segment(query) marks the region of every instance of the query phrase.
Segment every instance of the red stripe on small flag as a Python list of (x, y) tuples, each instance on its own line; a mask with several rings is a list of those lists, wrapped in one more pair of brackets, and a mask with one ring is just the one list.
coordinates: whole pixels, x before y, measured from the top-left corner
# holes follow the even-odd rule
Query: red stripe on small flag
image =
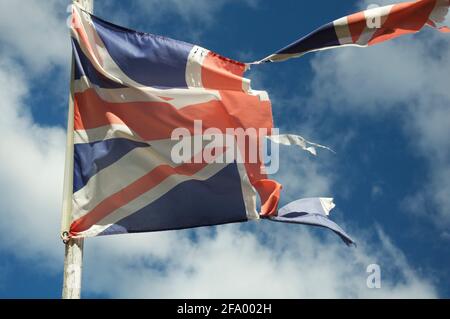
[(356, 43), (359, 39), (366, 27), (367, 23), (366, 18), (364, 12), (358, 12), (347, 17), (348, 22), (348, 26), (351, 34), (353, 43)]
[(419, 1), (412, 3), (402, 3), (394, 5), (391, 11), (383, 25), (373, 36), (369, 43), (371, 45), (390, 40), (405, 34), (416, 33), (426, 24), (430, 15), (436, 4), (436, 0), (426, 0), (424, 1)]

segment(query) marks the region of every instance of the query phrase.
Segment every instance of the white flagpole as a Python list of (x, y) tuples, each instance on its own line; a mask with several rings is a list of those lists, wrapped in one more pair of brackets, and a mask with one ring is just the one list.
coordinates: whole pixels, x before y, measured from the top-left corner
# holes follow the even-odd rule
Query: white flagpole
[[(81, 295), (81, 283), (84, 239), (71, 239), (65, 244), (64, 272), (62, 299), (79, 299)], [(69, 106), (67, 132), (66, 155), (65, 161), (63, 205), (62, 230), (62, 236), (69, 229), (72, 217), (72, 204), (73, 182), (74, 151), (73, 142), (74, 116), (74, 108), (72, 95), (74, 90), (71, 83), (71, 90), (69, 98)], [(93, 4), (94, 0), (72, 0), (79, 4), (87, 11), (93, 13)], [(72, 64), (71, 82), (73, 81), (73, 66)]]

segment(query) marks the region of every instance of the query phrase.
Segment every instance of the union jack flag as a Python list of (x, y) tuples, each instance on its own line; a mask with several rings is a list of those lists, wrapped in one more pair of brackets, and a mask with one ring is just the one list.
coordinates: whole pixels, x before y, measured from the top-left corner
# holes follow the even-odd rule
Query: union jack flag
[[(252, 90), (249, 80), (243, 77), (247, 65), (221, 56), (202, 47), (156, 35), (134, 31), (107, 22), (74, 5), (71, 26), (73, 54), (73, 76), (71, 88), (73, 127), (69, 124), (69, 138), (73, 151), (73, 180), (70, 201), (70, 226), (63, 230), (69, 237), (78, 238), (112, 234), (170, 230), (254, 220), (263, 217), (270, 220), (322, 226), (333, 230), (348, 244), (354, 242), (341, 228), (326, 217), (334, 206), (332, 198), (314, 198), (297, 201), (281, 209), (277, 217), (281, 185), (267, 176), (263, 160), (259, 155), (254, 162), (247, 159), (249, 143), (243, 146), (215, 148), (210, 152), (213, 156), (226, 155), (233, 160), (212, 162), (201, 159), (179, 163), (173, 160), (172, 151), (177, 141), (172, 138), (173, 130), (184, 127), (196, 140), (196, 121), (201, 120), (204, 129), (213, 128), (223, 135), (229, 134), (228, 129), (265, 129), (266, 133), (255, 136), (258, 154), (262, 153), (260, 140), (269, 137), (283, 144), (293, 143), (315, 154), (314, 146), (321, 146), (309, 142), (298, 136), (272, 136), (273, 126), (271, 105), (267, 92)], [(202, 140), (200, 148), (193, 151), (193, 157), (209, 148)], [(261, 205), (257, 209), (257, 195)]]
[[(250, 143), (233, 147), (212, 147), (203, 140), (204, 132), (196, 133), (195, 124), (200, 120), (205, 129), (213, 128), (226, 137), (229, 129), (265, 129), (265, 133), (254, 137), (258, 155), (262, 153), (260, 140), (267, 138), (279, 144), (297, 145), (313, 154), (320, 145), (308, 142), (298, 135), (274, 135), (270, 100), (266, 92), (252, 89), (248, 80), (243, 75), (249, 65), (223, 57), (202, 47), (164, 37), (134, 31), (112, 24), (92, 15), (75, 4), (73, 11), (71, 28), (73, 52), (73, 76), (71, 88), (73, 111), (69, 118), (69, 147), (73, 147), (71, 195), (64, 216), (69, 216), (69, 226), (63, 226), (63, 231), (73, 238), (112, 234), (177, 229), (244, 221), (264, 218), (275, 221), (297, 223), (326, 227), (338, 234), (348, 245), (355, 242), (337, 225), (327, 217), (334, 205), (332, 198), (310, 198), (298, 200), (278, 209), (281, 185), (267, 176), (262, 158), (258, 156), (255, 161), (248, 161)], [(421, 30), (426, 25), (444, 32), (450, 32), (449, 12), (450, 0), (418, 0), (369, 9), (331, 22), (255, 64), (286, 60), (309, 52), (344, 46), (368, 46)], [(173, 160), (172, 151), (176, 142), (171, 136), (176, 128), (186, 128), (194, 141), (201, 135), (200, 148), (193, 147), (193, 161), (177, 162)], [(214, 158), (226, 154), (227, 161), (207, 161), (197, 155), (207, 150)], [(257, 210), (257, 195), (261, 201)]]
[(276, 209), (280, 187), (277, 182), (268, 180), (262, 169), (263, 163), (259, 160), (255, 163), (244, 162), (208, 163), (204, 161), (192, 163), (175, 163), (170, 156), (175, 142), (170, 136), (176, 127), (187, 128), (194, 135), (194, 121), (201, 120), (205, 128), (217, 128), (224, 132), (229, 128), (266, 128), (269, 134), (273, 126), (270, 101), (266, 92), (252, 90), (248, 79), (244, 78), (245, 65), (194, 45), (159, 36), (129, 30), (104, 21), (74, 6), (72, 29), (72, 39), (74, 62), (73, 96), (74, 106), (74, 156), (71, 237), (84, 237), (110, 234), (175, 229), (243, 221), (260, 218), (256, 208), (256, 194), (262, 198), (263, 213), (272, 214)]

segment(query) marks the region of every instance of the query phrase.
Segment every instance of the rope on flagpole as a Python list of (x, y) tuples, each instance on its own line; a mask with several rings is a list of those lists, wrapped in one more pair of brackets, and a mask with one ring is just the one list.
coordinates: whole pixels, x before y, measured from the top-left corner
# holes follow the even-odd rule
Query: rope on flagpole
[[(62, 299), (80, 299), (81, 295), (81, 284), (84, 240), (80, 239), (70, 238), (68, 230), (72, 221), (72, 208), (74, 153), (73, 139), (74, 121), (73, 87), (74, 69), (73, 60), (72, 62), (71, 85), (69, 99), (66, 151), (64, 180), (63, 211), (61, 232), (61, 236), (65, 245), (64, 272), (62, 295)], [(76, 3), (88, 12), (93, 13), (93, 6), (94, 0), (73, 0), (73, 3)]]

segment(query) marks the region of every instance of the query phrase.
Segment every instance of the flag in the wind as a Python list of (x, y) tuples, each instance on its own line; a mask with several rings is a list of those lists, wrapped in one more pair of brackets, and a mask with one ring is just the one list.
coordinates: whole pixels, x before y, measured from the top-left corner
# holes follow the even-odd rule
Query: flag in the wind
[(73, 97), (74, 103), (74, 169), (71, 236), (82, 237), (118, 233), (166, 230), (243, 221), (259, 218), (256, 208), (256, 189), (262, 198), (266, 212), (270, 214), (275, 210), (280, 186), (259, 172), (260, 163), (246, 165), (242, 163), (173, 163), (171, 151), (176, 142), (171, 139), (172, 131), (179, 127), (187, 128), (194, 135), (194, 121), (201, 120), (204, 128), (212, 127), (221, 129), (238, 127), (272, 128), (271, 106), (266, 93), (249, 90), (249, 81), (242, 77), (245, 68), (244, 64), (220, 56), (201, 47), (155, 35), (140, 33), (113, 25), (87, 13), (74, 6), (72, 36), (74, 60)]
[(450, 0), (420, 0), (412, 2), (406, 2), (380, 7), (375, 7), (338, 19), (319, 28), (302, 38), (273, 54), (255, 63), (271, 62), (282, 61), (294, 57), (298, 57), (310, 52), (345, 46), (357, 46), (364, 47), (390, 40), (402, 35), (419, 32), (424, 26), (435, 28), (442, 32), (450, 32), (450, 21), (448, 13), (450, 4)]
[[(296, 135), (278, 135), (274, 132), (270, 99), (266, 92), (252, 90), (248, 79), (242, 77), (248, 65), (221, 56), (198, 46), (164, 37), (138, 32), (114, 25), (89, 14), (75, 4), (71, 28), (73, 52), (73, 76), (71, 89), (73, 110), (69, 119), (68, 150), (74, 149), (68, 167), (73, 170), (70, 196), (66, 196), (62, 233), (74, 238), (113, 234), (178, 229), (259, 219), (321, 226), (335, 231), (348, 245), (354, 242), (338, 225), (327, 218), (334, 204), (331, 198), (311, 198), (298, 200), (278, 209), (281, 185), (267, 176), (263, 160), (259, 155), (255, 161), (249, 161), (248, 154), (252, 139), (246, 144), (214, 146), (204, 141), (212, 138), (206, 132), (211, 129), (224, 138), (238, 139), (237, 133), (230, 133), (227, 129), (258, 130), (259, 135), (252, 137), (257, 146), (257, 154), (262, 153), (262, 139), (285, 145), (296, 145), (315, 155), (317, 147), (323, 147)], [(444, 32), (450, 32), (448, 11), (450, 0), (419, 0), (370, 9), (333, 21), (274, 54), (253, 64), (284, 60), (313, 51), (345, 46), (368, 46), (421, 30), (426, 25)], [(175, 161), (172, 153), (178, 140), (173, 139), (174, 130), (184, 128), (189, 134), (194, 150), (187, 160)], [(213, 160), (208, 161), (202, 156), (206, 151)], [(221, 156), (227, 161), (214, 161)], [(261, 205), (257, 209), (257, 195)], [(196, 125), (200, 121), (201, 131)]]
[[(198, 161), (175, 162), (171, 153), (177, 141), (172, 139), (172, 132), (178, 128), (186, 128), (194, 140), (209, 128), (214, 128), (225, 135), (228, 129), (266, 129), (266, 134), (257, 136), (261, 140), (272, 135), (273, 124), (270, 101), (266, 92), (252, 90), (248, 79), (244, 78), (245, 64), (221, 56), (201, 47), (168, 38), (126, 29), (97, 18), (74, 5), (71, 31), (73, 51), (72, 99), (74, 103), (73, 120), (73, 190), (71, 197), (70, 222), (65, 231), (73, 238), (112, 234), (167, 230), (246, 221), (264, 217), (269, 220), (277, 215), (281, 185), (267, 176), (261, 158), (255, 162), (235, 160), (245, 149), (228, 147), (216, 148), (213, 156), (230, 155), (233, 160), (224, 162)], [(315, 225), (331, 228), (348, 243), (353, 242), (349, 236), (330, 220), (325, 224), (319, 220)], [(320, 205), (311, 206), (297, 205), (294, 210), (309, 213), (326, 215)], [(313, 153), (313, 145), (300, 137), (290, 139), (280, 137), (281, 141), (295, 140), (296, 144)], [(202, 122), (203, 132), (196, 132), (197, 121)], [(197, 152), (202, 153), (208, 146), (202, 142)], [(292, 222), (305, 223), (299, 218), (290, 218)], [(257, 195), (261, 204), (257, 210)]]

